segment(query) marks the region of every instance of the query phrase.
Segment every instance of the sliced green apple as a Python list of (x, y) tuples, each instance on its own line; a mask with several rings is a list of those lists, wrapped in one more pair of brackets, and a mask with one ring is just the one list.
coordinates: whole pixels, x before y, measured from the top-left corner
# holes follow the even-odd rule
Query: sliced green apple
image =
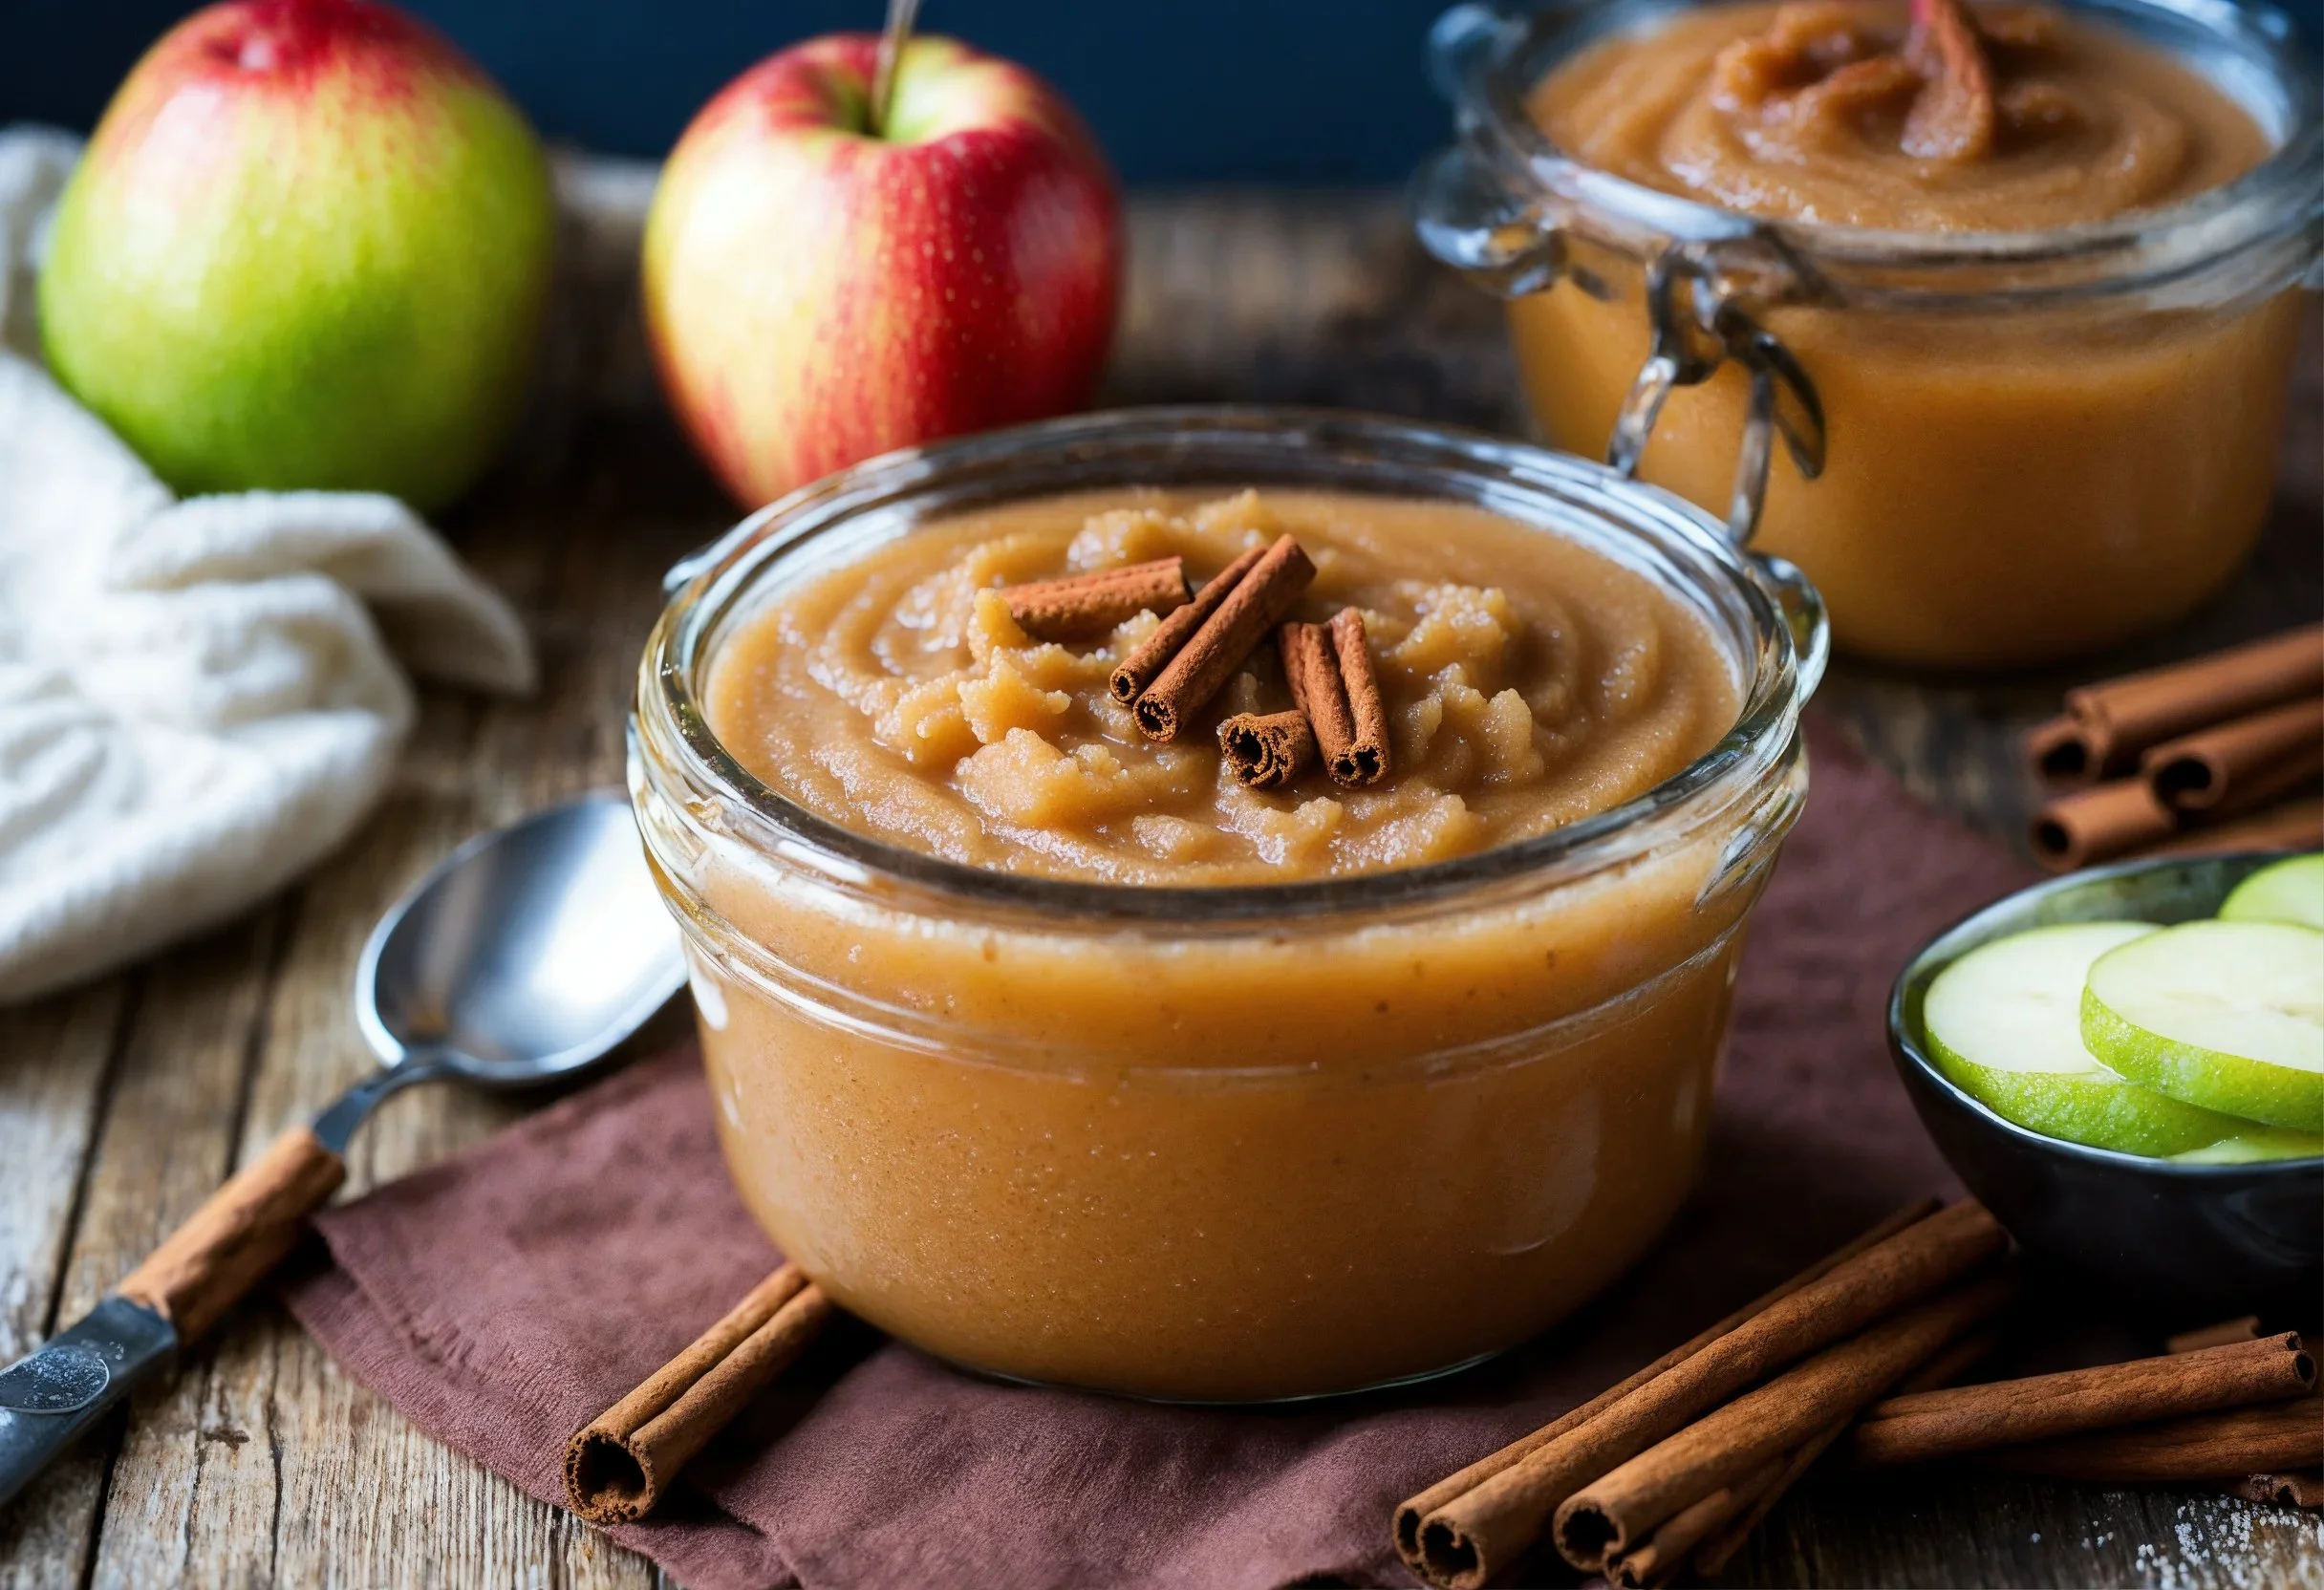
[(2218, 913), (2221, 920), (2285, 922), (2324, 930), (2324, 852), (2300, 855), (2270, 866), (2246, 877), (2227, 896)]
[(2180, 1154), (2247, 1129), (2248, 1124), (2133, 1085), (2100, 1064), (2081, 1042), (2079, 1012), (2085, 977), (2098, 957), (2160, 931), (2151, 924), (2117, 921), (2069, 924), (2034, 929), (1980, 946), (1945, 969), (1930, 985), (1924, 1006), (1924, 1023), (1937, 1065), (1950, 1080), (2004, 1117), (2044, 1136), (2148, 1156)]
[(2324, 1135), (2249, 1124), (2235, 1135), (2171, 1156), (2176, 1162), (2195, 1164), (2244, 1164), (2292, 1158), (2324, 1157)]
[(2133, 1082), (2188, 1104), (2305, 1132), (2324, 1130), (2324, 932), (2281, 922), (2218, 921), (2190, 922), (2138, 937), (2103, 954), (2091, 965), (2081, 1005), (2080, 1036), (2105, 1065)]

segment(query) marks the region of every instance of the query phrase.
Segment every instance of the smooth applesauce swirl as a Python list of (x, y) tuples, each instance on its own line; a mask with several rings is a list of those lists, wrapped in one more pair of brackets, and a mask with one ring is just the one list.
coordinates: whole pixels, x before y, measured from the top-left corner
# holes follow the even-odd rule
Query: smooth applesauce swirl
[[(1119, 491), (1021, 503), (932, 525), (767, 601), (719, 648), (705, 698), (711, 729), (760, 780), (828, 821), (900, 846), (996, 870), (1118, 884), (1210, 886), (1316, 878), (1422, 865), (1528, 838), (1622, 804), (1673, 775), (1718, 741), (1739, 710), (1734, 674), (1706, 624), (1638, 573), (1573, 542), (1468, 505), (1333, 494), (1249, 491), (1222, 497)], [(1249, 790), (1227, 771), (1215, 733), (1225, 715), (1290, 705), (1272, 645), (1265, 645), (1174, 743), (1148, 741), (1106, 687), (1111, 669), (1159, 620), (1141, 613), (1095, 644), (1041, 644), (1017, 628), (997, 592), (1003, 586), (1180, 554), (1197, 583), (1284, 531), (1297, 535), (1319, 572), (1295, 616), (1321, 620), (1346, 604), (1363, 610), (1390, 725), (1393, 775), (1371, 789), (1342, 790), (1315, 770), (1282, 791)]]

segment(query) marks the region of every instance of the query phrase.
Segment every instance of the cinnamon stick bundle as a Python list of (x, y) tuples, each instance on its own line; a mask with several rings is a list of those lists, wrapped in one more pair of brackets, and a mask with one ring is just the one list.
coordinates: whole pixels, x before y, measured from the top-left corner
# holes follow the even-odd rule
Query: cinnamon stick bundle
[[(1582, 1489), (1770, 1373), (1805, 1357), (1944, 1287), (2000, 1252), (2007, 1237), (1982, 1206), (1965, 1200), (1911, 1224), (1833, 1267), (1578, 1421), (1570, 1415), (1523, 1454), (1461, 1493), (1437, 1500), (1442, 1486), (1405, 1505), (1421, 1513), (1415, 1534), (1418, 1571), (1432, 1582), (1458, 1590), (1473, 1590), (1528, 1550), (1561, 1505)], [(1685, 1506), (1739, 1471), (1677, 1502)], [(1896, 1378), (1892, 1375), (1866, 1394), (1875, 1395)]]
[(2143, 750), (2178, 737), (2301, 698), (2324, 696), (2324, 625), (2314, 625), (2185, 662), (2146, 671), (2068, 692), (2065, 713), (2034, 730), (2026, 744), (2037, 775), (2059, 784), (2088, 784), (2133, 767)]
[(1316, 757), (1317, 742), (1305, 714), (1296, 710), (1271, 714), (1238, 714), (1220, 722), (1219, 743), (1232, 774), (1245, 786), (1260, 789), (1278, 788), (1292, 783)]
[(1005, 588), (1000, 592), (1018, 627), (1036, 639), (1061, 642), (1092, 638), (1107, 634), (1123, 621), (1145, 610), (1166, 614), (1187, 603), (1192, 594), (1180, 557), (1173, 557)]
[(1287, 622), (1279, 633), (1279, 649), (1294, 699), (1310, 725), (1332, 781), (1344, 786), (1360, 787), (1378, 782), (1389, 771), (1387, 720), (1360, 610), (1345, 607), (1324, 626)]
[(787, 1262), (751, 1291), (741, 1303), (638, 1387), (570, 1438), (564, 1469), (568, 1504), (583, 1519), (601, 1526), (637, 1520), (652, 1512), (680, 1469), (815, 1337), (830, 1309), (824, 1293)]
[(2000, 1310), (2012, 1293), (2009, 1278), (1995, 1276), (1944, 1292), (1830, 1346), (1757, 1388), (1716, 1408), (1571, 1494), (1556, 1513), (1555, 1540), (1560, 1553), (1576, 1567), (1592, 1570), (1711, 1492), (1753, 1475), (1762, 1465), (1850, 1418), (1917, 1365)]
[(2231, 1478), (2260, 1472), (2312, 1469), (2324, 1465), (2324, 1398), (2307, 1397), (2120, 1429), (2098, 1430), (1998, 1449), (1978, 1455), (1986, 1464), (2017, 1472), (2096, 1482), (2157, 1483)]
[(1392, 1526), (1397, 1552), (1416, 1573), (1424, 1572), (1423, 1523), (1439, 1509), (1517, 1464), (1520, 1460), (1591, 1419), (1656, 1377), (1851, 1258), (1934, 1214), (1940, 1206), (1935, 1199), (1925, 1199), (1902, 1210), (1560, 1418), (1462, 1470), (1400, 1505)]
[(1190, 719), (1214, 698), (1269, 630), (1281, 620), (1314, 578), (1315, 569), (1294, 538), (1285, 534), (1262, 553), (1247, 553), (1173, 614), (1117, 668), (1109, 682), (1114, 698), (1130, 703), (1141, 731), (1157, 741), (1173, 741)]
[(1869, 1409), (1851, 1442), (1854, 1457), (1866, 1467), (1908, 1464), (2052, 1437), (2224, 1409), (2303, 1395), (2315, 1386), (2315, 1364), (2295, 1334), (2234, 1343), (2085, 1369), (1894, 1397)]

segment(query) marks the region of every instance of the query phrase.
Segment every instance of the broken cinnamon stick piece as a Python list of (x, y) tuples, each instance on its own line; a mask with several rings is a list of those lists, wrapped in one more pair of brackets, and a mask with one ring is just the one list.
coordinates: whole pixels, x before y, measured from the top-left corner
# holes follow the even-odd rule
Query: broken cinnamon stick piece
[(1239, 714), (1223, 720), (1219, 730), (1220, 746), (1233, 775), (1245, 786), (1260, 789), (1274, 789), (1292, 783), (1316, 756), (1316, 741), (1306, 717), (1298, 710), (1266, 715)]
[(1117, 625), (1144, 610), (1167, 614), (1192, 599), (1181, 557), (1173, 557), (1005, 588), (1000, 592), (1019, 627), (1035, 639), (1061, 642), (1092, 638), (1108, 634)]
[(2082, 1369), (1890, 1398), (1869, 1409), (1851, 1445), (1857, 1461), (1869, 1467), (1909, 1464), (2036, 1440), (2203, 1413), (2304, 1395), (2315, 1386), (2315, 1366), (2295, 1333)]
[(1198, 629), (1214, 614), (1265, 553), (1256, 548), (1239, 555), (1200, 590), (1192, 600), (1170, 612), (1158, 627), (1117, 666), (1109, 679), (1109, 691), (1125, 706), (1134, 703)]
[(1335, 781), (1349, 786), (1368, 785), (1385, 778), (1390, 769), (1387, 719), (1361, 611), (1351, 607), (1343, 609), (1329, 621), (1328, 629), (1353, 723), (1353, 736), (1345, 759), (1331, 758), (1329, 770)]
[(1975, 23), (1962, 0), (1911, 0), (1905, 58), (1927, 82), (1909, 111), (1900, 142), (1904, 152), (1918, 159), (1962, 163), (1984, 159), (1992, 149), (1997, 118), (1996, 94), (1990, 66)]
[[(1192, 718), (1209, 703), (1265, 634), (1279, 623), (1314, 578), (1315, 569), (1292, 535), (1282, 535), (1236, 581), (1136, 698), (1132, 711), (1141, 731), (1157, 741), (1173, 741)], [(1114, 694), (1120, 695), (1119, 677), (1147, 651), (1143, 646), (1117, 673)], [(1209, 598), (1210, 587), (1181, 613)]]
[(752, 1290), (735, 1308), (630, 1394), (570, 1437), (564, 1467), (568, 1504), (585, 1520), (601, 1526), (637, 1520), (653, 1511), (681, 1468), (812, 1340), (830, 1310), (825, 1295), (793, 1265), (785, 1264)]
[(2251, 791), (2284, 792), (2324, 772), (2324, 696), (2266, 710), (2172, 740), (2146, 751), (2141, 758), (2141, 773), (2160, 800), (2175, 809), (2193, 811), (2220, 807)]
[[(1587, 1422), (1642, 1386), (1751, 1320), (1851, 1259), (1933, 1214), (1940, 1206), (1934, 1199), (1924, 1199), (1896, 1212), (1879, 1224), (1553, 1422), (1482, 1458), (1400, 1505), (1392, 1531), (1398, 1554), (1417, 1572), (1436, 1582), (1423, 1551), (1424, 1523), (1436, 1512), (1517, 1465), (1529, 1455)], [(1439, 1570), (1451, 1548), (1440, 1541)]]
[(2310, 1470), (2248, 1474), (2227, 1482), (2221, 1487), (2227, 1493), (2257, 1503), (2314, 1510), (2324, 1509), (2324, 1471)]

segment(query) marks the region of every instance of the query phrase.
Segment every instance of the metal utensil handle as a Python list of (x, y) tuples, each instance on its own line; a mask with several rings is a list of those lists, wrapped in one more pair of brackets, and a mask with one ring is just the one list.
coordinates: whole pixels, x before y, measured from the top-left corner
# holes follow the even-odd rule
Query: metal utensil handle
[(58, 1455), (138, 1388), (160, 1375), (173, 1360), (180, 1339), (168, 1321), (145, 1306), (117, 1295), (103, 1298), (91, 1312), (32, 1355), (0, 1372), (0, 1507), (11, 1500)]
[(301, 1124), (284, 1132), (263, 1154), (229, 1179), (118, 1286), (118, 1295), (156, 1313), (172, 1324), (181, 1343), (195, 1340), (291, 1250), (309, 1215), (343, 1182), (347, 1167), (338, 1154), (326, 1148), (311, 1127)]

